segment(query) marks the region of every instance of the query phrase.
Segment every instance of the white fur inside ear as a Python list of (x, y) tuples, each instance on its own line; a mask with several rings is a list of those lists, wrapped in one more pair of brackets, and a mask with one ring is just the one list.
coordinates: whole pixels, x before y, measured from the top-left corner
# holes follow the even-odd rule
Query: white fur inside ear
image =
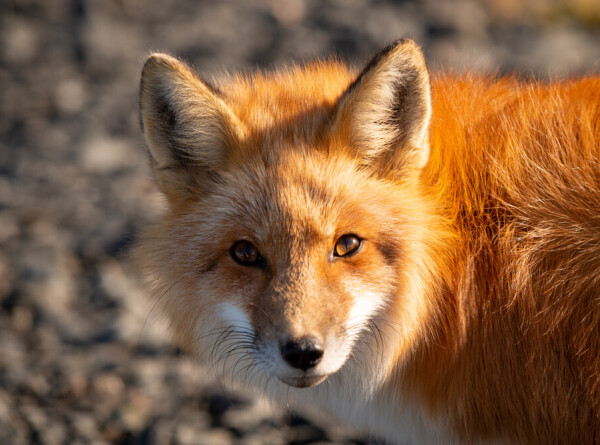
[(417, 161), (419, 168), (423, 168), (429, 159), (430, 149), (429, 145), (430, 125), (432, 111), (430, 86), (427, 82), (425, 86), (426, 92), (424, 96), (425, 106), (425, 115), (422, 122), (422, 128), (415, 139), (414, 144), (419, 149)]
[(426, 165), (429, 159), (430, 152), (429, 137), (429, 122), (431, 114), (431, 110), (429, 107), (426, 118), (427, 122), (424, 126), (417, 143), (415, 143), (418, 152), (416, 157), (417, 167), (422, 168)]

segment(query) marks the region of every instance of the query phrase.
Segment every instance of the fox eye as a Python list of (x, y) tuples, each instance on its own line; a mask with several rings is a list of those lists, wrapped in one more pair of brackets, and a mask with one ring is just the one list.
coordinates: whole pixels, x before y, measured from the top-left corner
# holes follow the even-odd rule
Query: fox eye
[(334, 256), (341, 257), (345, 257), (350, 256), (356, 253), (361, 245), (361, 241), (358, 237), (354, 235), (348, 234), (340, 237), (337, 241), (334, 248)]
[(249, 241), (242, 240), (238, 241), (231, 247), (230, 252), (231, 257), (239, 264), (246, 266), (261, 266), (264, 261), (257, 248)]

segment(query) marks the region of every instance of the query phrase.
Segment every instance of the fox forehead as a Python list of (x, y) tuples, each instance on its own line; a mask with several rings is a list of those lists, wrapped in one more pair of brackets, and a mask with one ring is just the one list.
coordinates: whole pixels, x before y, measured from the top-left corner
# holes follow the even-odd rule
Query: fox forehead
[(240, 238), (249, 237), (261, 244), (276, 241), (320, 242), (333, 239), (348, 232), (363, 232), (356, 234), (366, 236), (365, 231), (370, 231), (368, 221), (378, 220), (384, 227), (391, 216), (389, 206), (378, 201), (389, 201), (389, 196), (376, 187), (376, 181), (360, 170), (355, 161), (349, 158), (310, 154), (297, 150), (281, 156), (276, 160), (253, 159), (230, 168), (222, 174), (222, 180), (200, 204), (204, 212), (209, 212), (211, 220), (219, 220), (219, 225), (232, 228)]
[(268, 132), (274, 138), (284, 134), (298, 134), (319, 125), (321, 120), (333, 106), (335, 102), (355, 78), (356, 72), (345, 64), (334, 59), (324, 61), (315, 61), (302, 65), (295, 65), (269, 72), (257, 72), (247, 75), (223, 76), (216, 80), (216, 87), (224, 94), (230, 107), (252, 134)]

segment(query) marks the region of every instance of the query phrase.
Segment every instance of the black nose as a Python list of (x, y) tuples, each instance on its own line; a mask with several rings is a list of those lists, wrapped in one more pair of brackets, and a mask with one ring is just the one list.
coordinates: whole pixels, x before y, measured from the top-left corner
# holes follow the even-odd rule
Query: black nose
[(317, 365), (323, 356), (323, 351), (321, 343), (317, 339), (311, 338), (303, 338), (296, 341), (288, 341), (281, 349), (282, 356), (287, 363), (294, 368), (301, 369), (305, 371)]

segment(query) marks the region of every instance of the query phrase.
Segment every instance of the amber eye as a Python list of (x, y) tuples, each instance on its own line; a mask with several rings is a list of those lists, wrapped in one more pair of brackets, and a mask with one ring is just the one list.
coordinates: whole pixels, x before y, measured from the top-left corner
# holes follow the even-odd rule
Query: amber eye
[(334, 248), (334, 255), (339, 257), (343, 257), (350, 256), (357, 252), (361, 244), (361, 240), (357, 236), (348, 234), (350, 235), (342, 235), (337, 241)]
[(262, 266), (264, 261), (257, 248), (249, 241), (242, 240), (238, 241), (231, 247), (230, 252), (231, 257), (238, 263), (242, 265), (249, 266)]

